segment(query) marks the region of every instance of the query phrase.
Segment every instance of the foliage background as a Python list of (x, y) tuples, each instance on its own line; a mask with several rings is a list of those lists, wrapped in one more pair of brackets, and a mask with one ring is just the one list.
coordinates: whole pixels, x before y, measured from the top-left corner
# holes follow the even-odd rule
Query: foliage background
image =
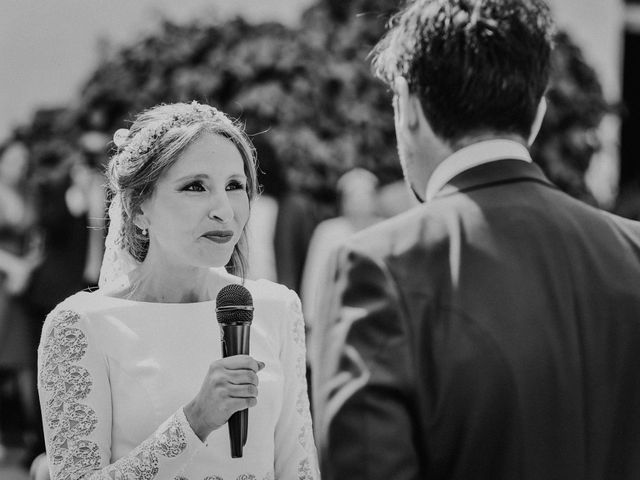
[[(127, 126), (135, 113), (159, 103), (196, 100), (211, 104), (245, 122), (248, 133), (256, 137), (259, 150), (271, 150), (286, 178), (287, 188), (312, 194), (319, 201), (329, 201), (333, 198), (335, 181), (344, 171), (355, 166), (363, 166), (376, 172), (385, 184), (401, 177), (396, 155), (390, 97), (384, 86), (371, 75), (367, 55), (384, 28), (385, 21), (397, 2), (352, 0), (348, 1), (325, 0), (305, 11), (300, 27), (295, 29), (275, 23), (249, 24), (240, 18), (220, 24), (207, 24), (196, 21), (182, 25), (164, 19), (152, 33), (112, 53), (88, 78), (73, 104), (62, 108), (36, 111), (31, 122), (16, 130), (16, 137), (24, 139), (31, 148), (39, 174), (58, 176), (60, 170), (67, 169), (75, 151), (94, 148), (85, 140), (100, 138), (108, 139), (116, 129)], [(267, 168), (277, 168), (266, 160), (261, 170), (268, 176)], [(98, 162), (104, 162), (105, 156), (98, 156)]]
[[(183, 25), (164, 19), (152, 33), (111, 53), (92, 73), (72, 104), (58, 109), (36, 111), (31, 122), (17, 129), (15, 136), (24, 139), (32, 151), (37, 178), (45, 182), (63, 175), (80, 150), (88, 153), (98, 165), (106, 160), (104, 144), (116, 129), (126, 126), (136, 112), (159, 103), (196, 100), (212, 104), (244, 122), (256, 141), (265, 189), (276, 195), (288, 190), (302, 192), (327, 205), (334, 204), (336, 180), (344, 171), (358, 165), (376, 172), (383, 185), (402, 178), (396, 151), (390, 93), (370, 72), (368, 54), (383, 32), (386, 21), (401, 2), (397, 0), (320, 0), (303, 14), (301, 25), (295, 29), (275, 23), (250, 24), (239, 18), (219, 25), (195, 21)], [(533, 151), (535, 159), (559, 186), (574, 195), (591, 202), (583, 177), (597, 143), (587, 134), (596, 128), (607, 108), (596, 74), (585, 62), (578, 47), (565, 35), (560, 36), (554, 59), (552, 81), (548, 96), (549, 106), (541, 135)]]

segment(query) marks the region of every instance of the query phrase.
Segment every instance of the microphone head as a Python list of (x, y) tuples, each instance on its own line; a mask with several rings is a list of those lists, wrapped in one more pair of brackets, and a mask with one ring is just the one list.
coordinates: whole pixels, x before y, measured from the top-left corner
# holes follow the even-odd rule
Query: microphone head
[(237, 284), (231, 284), (222, 288), (219, 292), (216, 298), (216, 311), (217, 321), (221, 324), (227, 324), (250, 323), (253, 318), (253, 300), (251, 294), (244, 286)]

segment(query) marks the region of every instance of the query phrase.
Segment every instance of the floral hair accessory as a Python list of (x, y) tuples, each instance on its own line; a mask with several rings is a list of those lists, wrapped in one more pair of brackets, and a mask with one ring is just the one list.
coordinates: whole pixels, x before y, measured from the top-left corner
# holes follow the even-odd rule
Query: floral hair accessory
[(145, 128), (140, 131), (135, 133), (127, 145), (125, 143), (132, 133), (127, 129), (120, 129), (115, 132), (114, 137), (114, 142), (117, 147), (123, 149), (118, 155), (116, 162), (118, 164), (146, 154), (151, 151), (154, 146), (156, 141), (174, 127), (184, 126), (197, 122), (215, 118), (233, 124), (226, 116), (215, 108), (207, 105), (203, 105), (194, 100), (190, 103), (191, 110), (184, 112), (176, 112), (167, 119), (155, 125)]
[(116, 131), (113, 136), (113, 142), (117, 147), (121, 147), (124, 144), (128, 137), (130, 132), (129, 129), (121, 128)]

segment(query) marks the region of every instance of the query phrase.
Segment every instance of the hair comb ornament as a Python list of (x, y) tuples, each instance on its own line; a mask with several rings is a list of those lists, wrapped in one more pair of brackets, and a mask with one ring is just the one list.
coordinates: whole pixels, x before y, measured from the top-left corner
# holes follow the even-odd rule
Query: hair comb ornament
[(186, 111), (180, 111), (170, 115), (168, 119), (151, 126), (142, 129), (134, 134), (129, 143), (125, 145), (126, 141), (130, 138), (131, 132), (127, 129), (120, 129), (115, 132), (113, 140), (115, 145), (123, 150), (118, 153), (117, 164), (126, 162), (136, 157), (142, 156), (148, 153), (153, 149), (155, 142), (173, 128), (188, 125), (209, 119), (219, 119), (224, 123), (228, 122), (232, 127), (232, 122), (222, 113), (214, 107), (203, 105), (194, 100), (188, 105), (192, 108)]
[(130, 132), (129, 129), (121, 128), (116, 131), (113, 136), (113, 142), (117, 147), (121, 147), (124, 144), (128, 137)]

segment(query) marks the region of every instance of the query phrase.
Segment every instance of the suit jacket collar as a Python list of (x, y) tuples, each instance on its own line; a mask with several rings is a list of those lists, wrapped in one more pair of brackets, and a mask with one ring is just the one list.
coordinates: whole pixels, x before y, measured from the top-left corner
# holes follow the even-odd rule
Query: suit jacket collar
[(534, 182), (542, 184), (551, 188), (556, 188), (548, 179), (542, 171), (536, 164), (514, 159), (505, 159), (483, 164), (460, 173), (443, 186), (434, 197), (434, 199), (440, 198), (458, 193), (464, 193), (479, 189), (507, 184), (523, 182)]
[(427, 183), (425, 197), (427, 201), (431, 200), (439, 190), (453, 178), (462, 172), (480, 165), (494, 161), (506, 159), (518, 159), (528, 162), (533, 162), (528, 149), (520, 143), (506, 138), (494, 138), (494, 139), (479, 141), (455, 151), (437, 166), (432, 173)]

